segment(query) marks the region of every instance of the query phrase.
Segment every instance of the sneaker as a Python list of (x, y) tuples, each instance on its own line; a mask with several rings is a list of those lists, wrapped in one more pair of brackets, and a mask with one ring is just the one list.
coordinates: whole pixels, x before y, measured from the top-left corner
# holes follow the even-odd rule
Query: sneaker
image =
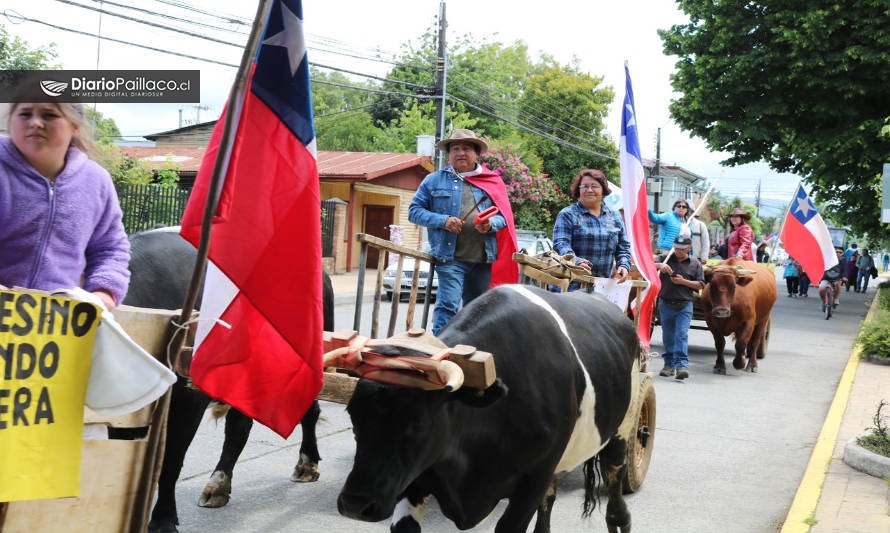
[(682, 367), (677, 369), (676, 370), (676, 374), (675, 378), (678, 380), (684, 380), (688, 378), (689, 377), (689, 373), (688, 368)]
[(665, 366), (659, 373), (660, 376), (665, 377), (670, 377), (675, 375), (675, 367)]

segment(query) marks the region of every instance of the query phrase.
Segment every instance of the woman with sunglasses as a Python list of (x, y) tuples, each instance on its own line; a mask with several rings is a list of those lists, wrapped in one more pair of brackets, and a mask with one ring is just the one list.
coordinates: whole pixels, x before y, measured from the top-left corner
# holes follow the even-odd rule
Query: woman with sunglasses
[[(575, 258), (575, 263), (590, 271), (592, 276), (601, 277), (615, 277), (621, 282), (627, 280), (631, 265), (630, 245), (621, 214), (611, 209), (603, 202), (603, 198), (611, 193), (607, 179), (602, 171), (594, 169), (584, 169), (576, 176), (570, 187), (571, 196), (577, 201), (561, 210), (556, 219), (553, 232), (553, 246), (557, 253), (563, 255), (572, 254)], [(569, 286), (570, 291), (580, 287), (576, 281)]]
[(658, 232), (657, 247), (661, 253), (666, 253), (671, 250), (675, 239), (681, 233), (688, 237), (692, 234), (689, 229), (689, 225), (692, 213), (690, 209), (690, 202), (679, 198), (673, 205), (672, 211), (659, 214), (650, 209), (648, 211), (649, 221), (658, 226)]

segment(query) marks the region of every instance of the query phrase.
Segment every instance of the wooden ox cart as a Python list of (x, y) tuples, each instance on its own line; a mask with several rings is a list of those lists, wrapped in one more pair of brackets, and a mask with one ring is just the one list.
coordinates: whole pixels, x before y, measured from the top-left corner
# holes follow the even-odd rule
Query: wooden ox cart
[[(656, 420), (656, 397), (651, 373), (647, 372), (647, 366), (649, 355), (641, 346), (639, 363), (640, 373), (640, 392), (635, 408), (636, 426), (634, 430), (635, 439), (630, 441), (627, 452), (627, 462), (628, 466), (624, 483), (625, 493), (634, 493), (642, 484), (648, 471), (654, 444), (654, 435)], [(571, 282), (575, 281), (581, 284), (582, 289), (595, 286), (598, 278), (586, 274), (583, 270), (576, 268), (568, 261), (562, 259), (554, 252), (548, 252), (537, 256), (515, 253), (513, 258), (520, 266), (520, 278), (523, 282), (543, 287), (549, 285), (559, 287), (562, 292), (566, 292)], [(637, 305), (641, 302), (641, 290), (647, 287), (649, 283), (632, 274), (631, 279), (627, 281), (631, 286), (630, 299), (635, 300)], [(633, 320), (637, 323), (635, 316)]]
[[(700, 293), (695, 293), (693, 300), (693, 316), (689, 328), (709, 331), (706, 321), (703, 307), (701, 301)], [(766, 355), (769, 343), (771, 324), (771, 320), (768, 320), (764, 329), (763, 336), (757, 350), (757, 359), (763, 359)], [(652, 318), (652, 329), (661, 325), (660, 318), (656, 304)], [(719, 263), (721, 261), (715, 260), (709, 260), (707, 264), (711, 266)], [(774, 265), (770, 264), (770, 269), (774, 271)]]
[[(80, 493), (79, 497), (19, 501), (0, 504), (0, 530), (4, 533), (33, 532), (50, 532), (66, 529), (78, 531), (107, 532), (142, 532), (147, 521), (154, 488), (159, 474), (169, 394), (133, 413), (108, 418), (85, 408), (84, 423), (103, 424), (111, 428), (128, 429), (140, 437), (131, 440), (111, 439), (84, 439), (81, 460)], [(167, 359), (167, 344), (171, 319), (179, 317), (177, 312), (121, 306), (114, 311), (115, 319), (137, 344), (166, 365)]]

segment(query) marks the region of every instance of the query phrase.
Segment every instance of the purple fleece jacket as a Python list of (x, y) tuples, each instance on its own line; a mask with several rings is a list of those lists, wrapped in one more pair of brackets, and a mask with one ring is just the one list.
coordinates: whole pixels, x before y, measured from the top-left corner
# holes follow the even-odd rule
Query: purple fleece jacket
[(129, 242), (122, 223), (122, 213), (112, 181), (108, 173), (77, 148), (69, 148), (64, 169), (53, 184), (37, 172), (23, 157), (8, 137), (0, 137), (0, 285), (15, 286), (44, 290), (81, 286), (88, 291), (103, 289), (110, 291), (118, 304), (124, 299), (129, 281)]

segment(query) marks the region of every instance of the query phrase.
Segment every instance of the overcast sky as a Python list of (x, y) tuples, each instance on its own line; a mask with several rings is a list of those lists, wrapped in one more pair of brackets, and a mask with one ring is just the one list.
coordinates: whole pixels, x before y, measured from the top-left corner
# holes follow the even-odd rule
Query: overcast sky
[[(603, 1), (551, 0), (542, 3), (523, 0), (446, 0), (447, 40), (452, 41), (469, 33), (476, 42), (484, 40), (509, 44), (521, 39), (533, 54), (548, 53), (564, 64), (577, 56), (582, 70), (603, 79), (616, 93), (609, 120), (609, 132), (617, 143), (620, 131), (618, 109), (624, 98), (624, 60), (629, 62), (634, 91), (642, 155), (655, 159), (657, 130), (661, 127), (661, 159), (668, 164), (676, 164), (712, 180), (719, 179), (717, 187), (725, 196), (752, 196), (759, 185), (762, 198), (779, 206), (790, 199), (798, 180), (793, 176), (776, 174), (762, 164), (724, 169), (718, 163), (725, 155), (710, 153), (699, 139), (691, 139), (669, 120), (668, 106), (673, 94), (668, 80), (676, 58), (664, 55), (656, 31), (687, 20), (672, 0), (641, 0)], [(217, 119), (233, 79), (236, 68), (208, 62), (238, 64), (242, 49), (87, 10), (100, 7), (144, 21), (148, 20), (243, 46), (249, 26), (222, 20), (220, 16), (252, 21), (257, 4), (248, 0), (114, 0), (119, 4), (168, 15), (165, 19), (91, 0), (4, 0), (0, 6), (1, 21), (11, 34), (23, 38), (33, 46), (56, 42), (63, 69), (201, 69), (201, 110), (197, 104), (175, 105), (99, 104), (96, 108), (115, 121), (128, 139), (179, 127), (181, 118), (185, 123)], [(417, 39), (436, 24), (441, 0), (303, 0), (304, 22), (311, 62), (382, 76), (388, 70), (386, 62), (358, 60), (380, 52), (384, 58), (397, 54), (404, 43)], [(104, 36), (202, 58), (189, 59), (66, 31), (60, 28)], [(174, 5), (195, 7), (198, 11), (178, 8)], [(20, 20), (16, 15), (45, 23)]]

